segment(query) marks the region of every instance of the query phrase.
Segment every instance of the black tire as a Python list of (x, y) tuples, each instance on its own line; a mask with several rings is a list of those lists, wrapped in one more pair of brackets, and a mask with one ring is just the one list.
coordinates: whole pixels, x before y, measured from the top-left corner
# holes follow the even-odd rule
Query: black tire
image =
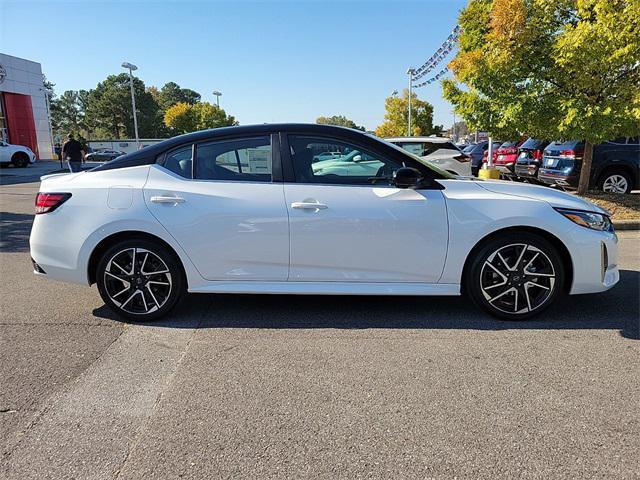
[[(628, 172), (621, 169), (609, 169), (602, 174), (598, 183), (598, 189), (604, 192), (607, 187), (607, 193), (614, 193), (627, 194), (631, 192), (633, 186), (632, 179)], [(620, 191), (611, 191), (612, 188), (616, 188)]]
[(23, 153), (17, 153), (12, 156), (12, 162), (15, 167), (19, 168), (23, 168), (27, 167), (29, 163), (29, 159), (27, 155)]
[[(167, 314), (178, 303), (184, 292), (186, 283), (180, 261), (172, 251), (157, 243), (143, 239), (132, 239), (117, 243), (108, 249), (102, 256), (98, 264), (96, 275), (97, 286), (103, 301), (119, 316), (139, 322), (156, 320)], [(135, 266), (131, 265), (135, 254)]]
[(541, 236), (531, 233), (515, 233), (511, 232), (493, 238), (485, 242), (474, 252), (465, 272), (463, 287), (465, 292), (478, 307), (495, 317), (505, 320), (525, 320), (540, 313), (550, 306), (563, 292), (565, 273), (559, 252), (551, 243)]

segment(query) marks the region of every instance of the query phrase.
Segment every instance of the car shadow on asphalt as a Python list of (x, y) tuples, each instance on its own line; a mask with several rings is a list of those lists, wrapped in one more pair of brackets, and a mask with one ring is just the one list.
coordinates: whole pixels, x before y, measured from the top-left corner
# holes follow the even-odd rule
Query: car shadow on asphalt
[(7, 212), (0, 212), (0, 251), (12, 253), (19, 252), (29, 252), (29, 238), (34, 216), (33, 214), (23, 214)]
[[(527, 321), (499, 321), (479, 311), (467, 300), (455, 297), (341, 296), (269, 295), (189, 294), (167, 318), (145, 324), (150, 326), (170, 328), (194, 328), (193, 317), (198, 316), (197, 328), (321, 329), (457, 329), (480, 330), (574, 330), (607, 329), (618, 330), (624, 338), (640, 339), (640, 301), (638, 294), (640, 287), (640, 271), (622, 270), (620, 283), (609, 291), (598, 294), (567, 296), (535, 319)], [(97, 316), (127, 323), (135, 323), (118, 317), (104, 305), (92, 311)]]

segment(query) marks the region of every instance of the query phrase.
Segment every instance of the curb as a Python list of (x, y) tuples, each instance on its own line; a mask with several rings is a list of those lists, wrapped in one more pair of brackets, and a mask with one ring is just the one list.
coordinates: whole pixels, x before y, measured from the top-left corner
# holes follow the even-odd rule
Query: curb
[(613, 221), (613, 228), (617, 231), (640, 230), (640, 221), (632, 220), (621, 220), (617, 221)]

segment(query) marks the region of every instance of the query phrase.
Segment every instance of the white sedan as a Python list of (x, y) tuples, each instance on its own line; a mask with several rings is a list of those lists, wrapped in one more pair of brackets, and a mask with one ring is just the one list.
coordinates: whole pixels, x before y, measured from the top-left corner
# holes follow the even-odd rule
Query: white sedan
[[(90, 285), (96, 283), (104, 302), (121, 316), (146, 321), (163, 316), (173, 308), (184, 292), (355, 295), (465, 295), (486, 311), (502, 319), (524, 319), (543, 311), (561, 295), (601, 292), (618, 283), (617, 239), (606, 211), (573, 195), (534, 185), (454, 177), (396, 146), (352, 129), (322, 125), (282, 124), (221, 128), (180, 136), (127, 155), (87, 172), (44, 176), (36, 201), (36, 215), (30, 240), (35, 273), (50, 278)], [(356, 152), (370, 166), (366, 169), (314, 169), (314, 155), (326, 151)]]
[(23, 168), (36, 161), (36, 154), (28, 147), (21, 145), (10, 144), (4, 141), (0, 141), (0, 165), (4, 166), (12, 164), (16, 167)]

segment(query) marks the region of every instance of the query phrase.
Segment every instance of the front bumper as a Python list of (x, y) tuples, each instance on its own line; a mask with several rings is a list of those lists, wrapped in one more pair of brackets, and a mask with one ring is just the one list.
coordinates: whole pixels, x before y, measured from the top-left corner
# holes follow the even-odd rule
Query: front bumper
[(616, 234), (612, 232), (604, 232), (592, 231), (576, 225), (581, 230), (575, 230), (577, 234), (573, 236), (571, 252), (573, 264), (573, 282), (570, 292), (572, 294), (595, 293), (606, 291), (616, 285), (619, 280), (619, 272), (617, 263), (618, 257), (618, 239)]

